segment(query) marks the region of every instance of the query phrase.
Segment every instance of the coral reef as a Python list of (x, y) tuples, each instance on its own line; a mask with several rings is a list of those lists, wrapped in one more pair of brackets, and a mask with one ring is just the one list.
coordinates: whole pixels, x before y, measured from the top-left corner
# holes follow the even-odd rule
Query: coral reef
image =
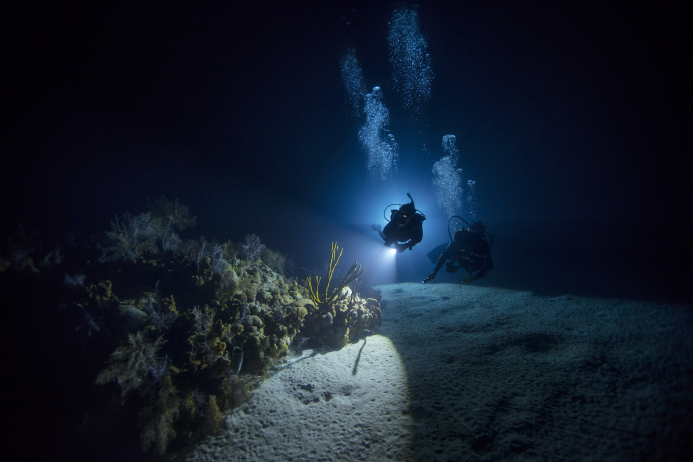
[(125, 398), (131, 391), (138, 390), (143, 394), (155, 389), (161, 380), (162, 369), (159, 364), (161, 360), (158, 356), (158, 352), (164, 341), (160, 335), (153, 343), (149, 341), (145, 332), (141, 331), (128, 335), (128, 343), (118, 348), (112, 353), (109, 365), (97, 377), (96, 384), (104, 384), (115, 380), (121, 388), (121, 397)]
[(253, 262), (259, 257), (261, 250), (261, 243), (259, 237), (253, 234), (249, 234), (251, 235), (247, 235), (243, 247), (244, 258), (249, 262)]
[(164, 454), (171, 439), (175, 438), (177, 434), (174, 428), (174, 422), (178, 416), (181, 400), (178, 396), (178, 391), (172, 383), (170, 376), (166, 376), (161, 387), (157, 392), (157, 398), (149, 405), (145, 406), (139, 414), (142, 430), (141, 434), (143, 450), (148, 451), (155, 443), (160, 455)]
[(380, 326), (381, 316), (379, 301), (361, 297), (353, 290), (364, 269), (356, 262), (335, 286), (331, 280), (343, 251), (333, 242), (326, 284), (317, 276), (315, 289), (308, 278), (303, 286), (282, 273), (293, 265), (286, 257), (265, 247), (256, 235), (247, 235), (244, 243), (183, 239), (173, 232), (173, 226), (180, 231), (194, 223), (186, 207), (161, 198), (151, 211), (135, 216), (127, 214), (113, 222), (106, 246), (101, 247), (97, 283), (92, 282), (97, 273), (65, 278), (65, 283), (83, 295), (76, 303), (83, 310), (86, 321), (82, 325), (92, 333), (101, 333), (107, 329), (119, 339), (106, 366), (97, 377), (97, 385), (113, 385), (123, 405), (137, 411), (143, 450), (155, 449), (161, 454), (192, 439), (214, 433), (224, 424), (223, 413), (241, 404), (269, 369), (283, 363), (292, 346), (305, 345), (339, 347), (359, 337), (367, 329)]
[(114, 262), (122, 260), (134, 263), (145, 254), (160, 254), (160, 252), (175, 252), (181, 245), (181, 240), (174, 230), (174, 226), (180, 231), (195, 225), (196, 218), (190, 216), (188, 208), (175, 202), (168, 201), (165, 197), (161, 197), (155, 205), (153, 211), (140, 214), (134, 217), (127, 213), (120, 219), (116, 216), (111, 224), (112, 230), (106, 233), (110, 242), (108, 246), (104, 248), (104, 253), (100, 260), (104, 262)]
[(322, 301), (319, 293), (320, 277), (316, 277), (316, 290), (313, 289), (311, 277), (307, 279), (312, 304), (304, 304), (305, 309), (312, 308), (307, 313), (301, 332), (309, 338), (313, 344), (336, 346), (344, 346), (351, 340), (355, 340), (366, 329), (374, 326), (381, 327), (381, 314), (379, 302), (374, 299), (362, 299), (349, 286), (353, 281), (356, 285), (356, 280), (365, 270), (356, 261), (350, 268), (340, 282), (330, 292), (330, 284), (336, 267), (342, 254), (337, 244), (333, 242), (331, 252), (331, 258), (328, 268), (328, 281), (325, 287), (325, 295)]

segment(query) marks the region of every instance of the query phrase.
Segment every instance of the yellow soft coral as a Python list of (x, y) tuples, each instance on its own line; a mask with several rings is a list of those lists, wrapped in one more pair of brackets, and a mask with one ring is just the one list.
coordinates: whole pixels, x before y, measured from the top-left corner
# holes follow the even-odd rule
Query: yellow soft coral
[(336, 241), (332, 243), (330, 266), (329, 264), (328, 280), (328, 284), (326, 286), (326, 293), (325, 300), (321, 301), (318, 294), (318, 290), (320, 282), (320, 277), (316, 275), (316, 291), (313, 290), (312, 285), (311, 278), (309, 277), (307, 278), (311, 295), (312, 300), (317, 307), (319, 304), (324, 303), (328, 301), (328, 291), (331, 280), (334, 270), (337, 265), (342, 254), (342, 249), (336, 259), (335, 258), (338, 248)]
[(333, 273), (337, 265), (342, 254), (342, 249), (337, 256), (338, 246), (334, 241), (332, 245), (330, 265), (329, 264), (328, 281), (326, 288), (325, 299), (321, 301), (318, 293), (318, 289), (320, 282), (320, 277), (316, 276), (316, 291), (313, 290), (311, 278), (307, 278), (310, 294), (314, 305), (325, 304), (332, 304), (336, 302), (340, 299), (343, 289), (363, 273), (364, 269), (356, 261), (349, 270), (338, 286), (329, 294), (329, 289)]

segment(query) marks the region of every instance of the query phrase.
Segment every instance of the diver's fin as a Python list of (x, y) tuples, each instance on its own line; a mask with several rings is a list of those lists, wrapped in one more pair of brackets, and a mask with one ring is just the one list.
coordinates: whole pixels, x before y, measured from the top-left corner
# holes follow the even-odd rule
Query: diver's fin
[(448, 242), (445, 243), (440, 245), (435, 248), (430, 252), (427, 255), (431, 262), (435, 264), (437, 263), (439, 258), (444, 252), (449, 244)]

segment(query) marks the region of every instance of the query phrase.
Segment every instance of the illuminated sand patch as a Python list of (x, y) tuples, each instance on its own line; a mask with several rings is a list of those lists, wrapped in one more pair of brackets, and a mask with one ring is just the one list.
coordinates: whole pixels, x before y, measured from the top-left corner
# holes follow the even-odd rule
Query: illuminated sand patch
[(351, 461), (416, 460), (425, 461), (516, 460), (668, 460), (692, 452), (692, 307), (572, 296), (541, 297), (528, 292), (460, 285), (408, 283), (380, 286), (385, 304), (381, 333), (335, 352), (310, 352), (270, 378), (256, 391), (251, 403), (227, 417), (228, 428), (186, 454), (190, 460), (336, 460)]

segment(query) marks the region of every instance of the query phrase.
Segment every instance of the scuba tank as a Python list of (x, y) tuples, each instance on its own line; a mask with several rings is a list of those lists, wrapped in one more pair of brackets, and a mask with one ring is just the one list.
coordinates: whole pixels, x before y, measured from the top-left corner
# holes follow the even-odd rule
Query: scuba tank
[[(457, 218), (461, 220), (467, 225), (469, 230), (471, 226), (466, 220), (459, 216), (453, 216), (449, 218), (448, 223), (448, 229), (449, 237), (452, 242), (453, 238), (451, 234), (451, 221), (455, 218)], [(493, 244), (493, 237), (490, 233), (485, 230), (483, 234), (483, 237), (488, 243), (490, 250)], [(488, 235), (491, 241), (487, 241), (486, 235), (487, 236)]]
[[(392, 221), (388, 218), (387, 218), (385, 213), (388, 208), (394, 205), (401, 207), (405, 204), (392, 203), (385, 207), (383, 213), (384, 219), (388, 222)], [(426, 217), (423, 212), (415, 208), (415, 214), (417, 214), (421, 216), (426, 221)], [(407, 195), (410, 200), (413, 207), (414, 209), (414, 203), (413, 199), (409, 193), (407, 193)], [(391, 210), (391, 218), (394, 213), (399, 211), (399, 209), (395, 209)]]
[[(468, 228), (471, 226), (466, 220), (459, 216), (453, 216), (448, 220), (448, 225), (449, 241), (438, 246), (433, 249), (426, 255), (432, 263), (436, 264), (440, 255), (444, 252), (451, 241), (453, 241), (453, 236), (451, 232), (451, 222), (454, 218), (458, 218), (468, 226)], [(492, 235), (485, 231), (485, 235), (488, 235), (490, 239), (489, 241), (485, 238), (491, 250), (493, 243), (493, 239)]]

